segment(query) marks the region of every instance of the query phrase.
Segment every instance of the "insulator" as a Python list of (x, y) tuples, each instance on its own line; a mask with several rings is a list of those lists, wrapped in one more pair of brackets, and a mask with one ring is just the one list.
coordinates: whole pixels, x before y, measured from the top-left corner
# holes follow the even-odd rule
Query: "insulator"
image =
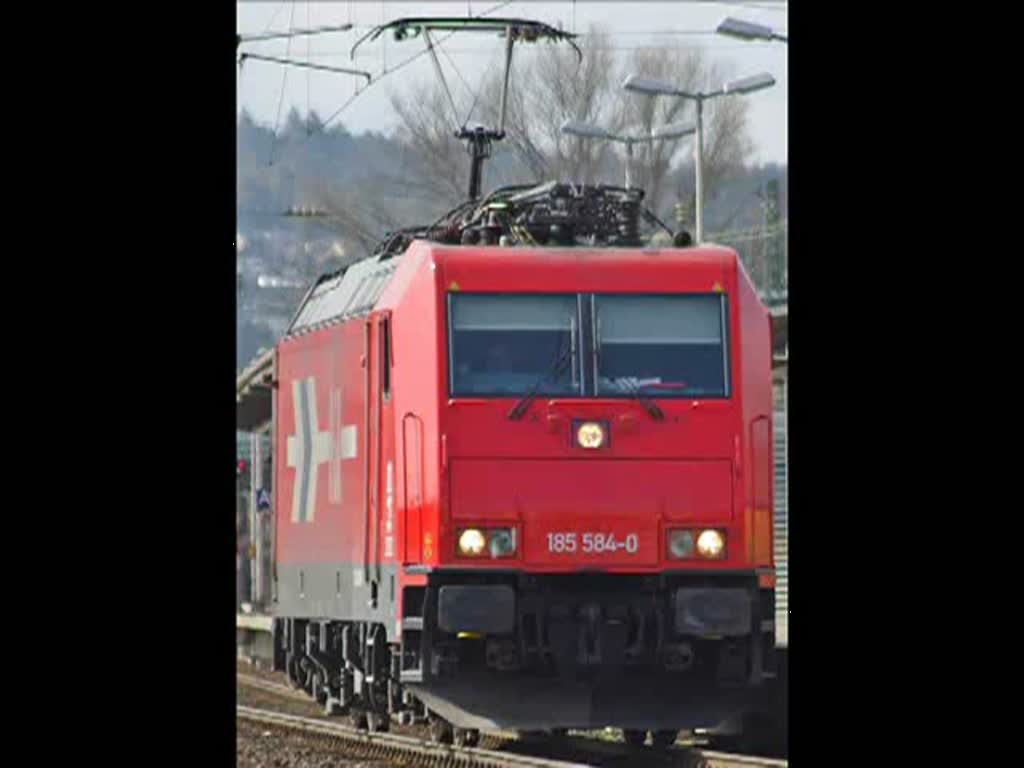
[(629, 199), (621, 202), (622, 221), (620, 225), (620, 232), (623, 238), (626, 242), (633, 243), (639, 242), (639, 207), (637, 201)]

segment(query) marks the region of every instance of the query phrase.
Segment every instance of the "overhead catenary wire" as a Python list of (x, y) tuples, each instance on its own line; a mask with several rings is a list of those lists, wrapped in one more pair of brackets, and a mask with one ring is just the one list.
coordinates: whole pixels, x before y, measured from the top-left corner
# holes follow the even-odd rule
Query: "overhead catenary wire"
[[(362, 88), (357, 89), (342, 105), (317, 127), (306, 139), (311, 138), (316, 132), (325, 130), (328, 125), (348, 108), (352, 103), (374, 83), (388, 75), (393, 74), (417, 60), (429, 51), (426, 49), (422, 49), (390, 69), (385, 68), (377, 76), (372, 76), (369, 82)], [(472, 18), (479, 18), (491, 14), (510, 4), (513, 0), (503, 0), (503, 1)], [(436, 41), (435, 45), (440, 46), (453, 35), (457, 32), (452, 31)]]
[(266, 27), (264, 29), (264, 33), (269, 32), (270, 29), (281, 10), (286, 6), (286, 2), (282, 1), (278, 6), (268, 22)]
[(770, 0), (762, 0), (762, 2), (727, 2), (721, 4), (742, 7), (746, 7), (765, 10), (775, 12), (788, 12), (788, 3), (783, 1), (770, 4)]
[[(352, 24), (344, 24), (337, 26), (327, 26), (315, 28), (297, 29), (278, 32), (267, 32), (255, 35), (238, 35), (238, 42), (243, 43), (250, 43), (281, 39), (288, 39), (301, 36), (310, 37), (321, 34), (336, 32), (348, 31), (352, 28)], [(308, 5), (307, 7), (307, 25), (308, 23)]]
[(441, 52), (449, 62), (461, 82), (466, 89), (474, 98), (468, 114), (462, 124), (467, 125), (472, 115), (479, 97), (482, 88), (473, 89), (468, 83), (466, 79), (463, 75), (450, 55), (444, 48), (440, 48)]
[(474, 96), (473, 101), (470, 106), (468, 113), (465, 120), (464, 119), (463, 125), (468, 125), (471, 119), (476, 107), (480, 95), (482, 91), (482, 88), (477, 88)]
[[(306, 114), (309, 115), (311, 111), (311, 82), (312, 72), (307, 69), (306, 76)], [(307, 28), (311, 27), (311, 21), (310, 17), (311, 13), (311, 1), (307, 0), (307, 18), (306, 20)], [(312, 37), (308, 35), (306, 39), (307, 45), (306, 59), (309, 60), (309, 54), (312, 41)], [(307, 126), (307, 135), (311, 129)]]
[(371, 73), (365, 71), (319, 64), (297, 60), (288, 59), (249, 53), (244, 53), (240, 55), (240, 60), (252, 59), (277, 63), (289, 66), (319, 70), (365, 77), (368, 83), (372, 78)]
[(428, 30), (424, 28), (423, 36), (435, 68), (436, 73), (447, 96), (452, 110), (452, 116), (455, 121), (458, 121), (458, 111), (452, 94), (449, 88), (434, 47), (433, 41)]
[[(442, 46), (456, 31), (452, 31), (432, 41), (433, 45), (420, 50), (390, 67), (384, 59), (381, 72), (371, 74), (362, 88), (357, 84), (352, 94), (325, 120), (307, 132), (307, 140), (318, 132), (326, 129), (341, 115), (374, 83), (407, 67), (436, 47), (441, 47), (441, 52), (453, 67), (467, 91), (476, 94), (465, 122), (470, 119), (479, 98), (479, 91), (470, 87), (464, 76), (452, 60), (451, 54), (494, 55), (493, 50), (477, 49), (449, 49)], [(616, 34), (631, 35), (648, 34), (662, 36), (706, 36), (714, 38), (715, 30), (695, 29), (660, 29), (656, 30), (622, 30)], [(607, 47), (614, 51), (634, 51), (678, 47), (659, 45), (616, 45)], [(749, 50), (752, 46), (771, 45), (752, 42), (738, 44), (708, 46), (718, 50), (730, 48)], [(307, 58), (323, 58), (345, 55), (343, 51), (309, 51)], [(511, 0), (506, 0), (472, 17), (477, 18), (486, 16), (511, 4)], [(373, 25), (352, 24), (351, 29), (355, 29)], [(718, 3), (722, 5), (744, 5), (741, 3)], [(317, 69), (308, 61), (309, 69)], [(535, 50), (536, 47), (527, 46), (527, 50)], [(449, 102), (453, 101), (449, 90)], [(587, 32), (580, 37), (588, 37)]]
[[(328, 125), (348, 108), (370, 85), (388, 75), (396, 72), (415, 61), (429, 51), (424, 49), (402, 61), (388, 70), (385, 57), (382, 62), (382, 71), (375, 76), (371, 74), (365, 86), (361, 88), (357, 87), (350, 97), (324, 121), (307, 132), (306, 140), (310, 139), (316, 132), (325, 130)], [(478, 18), (486, 16), (510, 4), (512, 0), (503, 1), (471, 18)], [(281, 100), (278, 109), (278, 117), (275, 122), (274, 137), (276, 138), (277, 129), (279, 125), (281, 106), (283, 102), (285, 79), (282, 80)], [(434, 43), (439, 46), (455, 34), (453, 30)], [(315, 66), (310, 63), (286, 62), (298, 66), (307, 66), (313, 69), (324, 68)], [(248, 53), (240, 56), (239, 65), (246, 58), (262, 58), (254, 54)], [(290, 52), (290, 42), (294, 35), (286, 33), (280, 35), (288, 40), (288, 52)], [(272, 139), (270, 164), (273, 164), (274, 139)], [(349, 28), (360, 28), (364, 26), (349, 24)], [(307, 58), (320, 54), (308, 53)], [(384, 8), (382, 3), (381, 10), (383, 19)], [(273, 58), (264, 56), (263, 59), (273, 60)], [(351, 19), (351, 5), (349, 10)], [(353, 73), (350, 69), (347, 74)], [(276, 16), (271, 19), (271, 24)], [(322, 30), (326, 31), (337, 31), (335, 30)], [(341, 71), (340, 67), (335, 71)], [(288, 70), (285, 70), (285, 78)], [(294, 16), (294, 5), (292, 17)]]
[[(270, 154), (268, 165), (273, 165), (275, 147), (277, 134), (280, 124), (281, 112), (283, 105), (288, 70), (284, 68), (282, 78), (282, 83), (277, 113), (274, 130), (271, 141)], [(292, 6), (292, 11), (289, 22), (289, 28), (293, 28), (294, 24), (294, 19), (295, 5), (293, 1)], [(291, 38), (288, 38), (286, 46), (286, 58), (290, 53)]]

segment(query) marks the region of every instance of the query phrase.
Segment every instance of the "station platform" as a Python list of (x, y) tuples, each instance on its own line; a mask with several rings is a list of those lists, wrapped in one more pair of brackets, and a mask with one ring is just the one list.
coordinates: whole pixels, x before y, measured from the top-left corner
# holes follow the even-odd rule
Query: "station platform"
[(269, 615), (260, 613), (246, 612), (244, 603), (243, 610), (236, 614), (236, 646), (238, 659), (253, 663), (271, 665), (273, 661), (273, 617)]

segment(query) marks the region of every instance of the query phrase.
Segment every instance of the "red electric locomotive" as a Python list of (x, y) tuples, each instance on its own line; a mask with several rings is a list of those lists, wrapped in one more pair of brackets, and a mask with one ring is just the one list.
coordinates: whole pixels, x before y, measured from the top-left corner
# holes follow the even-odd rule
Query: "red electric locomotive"
[(717, 728), (754, 709), (775, 668), (770, 320), (735, 252), (720, 246), (646, 246), (637, 233), (643, 193), (633, 189), (549, 185), (501, 190), (461, 207), (436, 226), (397, 234), (372, 257), (318, 281), (303, 301), (275, 356), (275, 663), (333, 712), (350, 712), (360, 724), (384, 729), (391, 720), (431, 720), (435, 737), (473, 743), (480, 729), (622, 728), (629, 741), (672, 742), (678, 729)]

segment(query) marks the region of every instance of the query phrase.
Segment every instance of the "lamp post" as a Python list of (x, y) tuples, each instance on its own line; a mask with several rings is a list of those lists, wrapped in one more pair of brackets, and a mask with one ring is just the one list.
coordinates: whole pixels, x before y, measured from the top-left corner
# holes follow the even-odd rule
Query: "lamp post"
[(717, 33), (727, 36), (750, 41), (754, 40), (775, 41), (780, 41), (788, 44), (788, 36), (776, 32), (767, 26), (727, 16), (716, 29)]
[(631, 188), (631, 170), (633, 155), (633, 145), (642, 142), (652, 142), (656, 140), (664, 140), (677, 139), (694, 133), (697, 129), (693, 125), (686, 123), (669, 124), (653, 130), (647, 135), (631, 136), (614, 134), (607, 130), (584, 122), (567, 120), (560, 126), (563, 133), (583, 138), (593, 138), (609, 140), (625, 144), (627, 157), (625, 169), (625, 188)]
[(653, 96), (663, 95), (680, 97), (696, 101), (696, 137), (694, 147), (696, 187), (696, 243), (703, 242), (703, 105), (705, 101), (721, 96), (747, 94), (770, 87), (775, 84), (775, 79), (770, 74), (763, 73), (729, 81), (716, 90), (708, 92), (691, 92), (666, 82), (630, 75), (622, 86), (627, 90)]

